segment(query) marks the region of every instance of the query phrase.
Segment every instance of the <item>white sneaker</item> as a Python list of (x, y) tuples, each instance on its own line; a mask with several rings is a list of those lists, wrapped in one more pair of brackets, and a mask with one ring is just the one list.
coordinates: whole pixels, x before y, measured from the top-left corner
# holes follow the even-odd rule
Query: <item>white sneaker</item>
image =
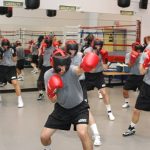
[(30, 72), (32, 73), (36, 70), (34, 69)]
[(37, 74), (38, 72), (38, 70), (35, 70), (31, 73), (33, 74)]
[(24, 81), (24, 77), (22, 76), (20, 76), (16, 79), (19, 81)]
[(124, 103), (122, 106), (122, 108), (127, 108), (131, 106), (127, 103)]
[(98, 146), (102, 145), (101, 138), (100, 140), (100, 136), (96, 135), (98, 136), (93, 136), (94, 143), (93, 141), (94, 146)]
[(98, 92), (100, 100), (101, 99), (103, 98), (103, 97), (101, 93), (99, 92)]
[(22, 99), (18, 99), (18, 108), (20, 108), (24, 107), (24, 104)]
[(111, 111), (109, 114), (108, 112), (108, 116), (111, 121), (114, 121), (115, 119), (114, 115), (113, 115)]

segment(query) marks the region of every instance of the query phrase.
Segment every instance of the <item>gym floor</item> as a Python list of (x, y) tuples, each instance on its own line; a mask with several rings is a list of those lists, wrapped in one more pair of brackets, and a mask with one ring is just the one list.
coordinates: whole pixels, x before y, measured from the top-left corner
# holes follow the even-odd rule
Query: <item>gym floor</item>
[[(22, 96), (25, 104), (24, 108), (17, 108), (17, 98), (15, 93), (2, 93), (2, 102), (0, 102), (0, 150), (43, 150), (43, 147), (40, 142), (40, 133), (49, 114), (52, 112), (54, 104), (49, 101), (45, 95), (45, 99), (41, 101), (37, 101), (38, 92), (36, 91), (34, 92), (22, 92)], [(115, 86), (112, 88), (108, 88), (108, 92), (111, 100), (112, 110), (116, 118), (115, 121), (109, 121), (106, 112), (105, 106), (103, 102), (98, 98), (98, 94), (96, 89), (88, 92), (90, 108), (96, 120), (99, 131), (101, 135), (102, 145), (98, 147), (94, 147), (94, 150), (134, 150), (132, 149), (141, 150), (149, 150), (150, 144), (150, 132), (149, 128), (150, 122), (149, 112), (142, 112), (141, 117), (136, 129), (136, 135), (129, 137), (122, 137), (122, 133), (127, 129), (129, 124), (131, 120), (132, 109), (133, 109), (138, 92), (130, 92), (131, 102), (131, 107), (127, 109), (122, 109), (121, 106), (123, 103), (122, 90), (122, 86)], [(69, 132), (63, 131), (58, 130), (53, 136), (52, 141), (52, 150), (82, 150), (81, 143), (76, 133), (72, 128)], [(36, 79), (38, 75), (32, 75), (29, 70), (27, 76), (26, 74), (24, 82), (19, 81), (22, 87), (27, 86), (27, 83), (35, 85), (36, 82), (33, 82), (33, 79)], [(4, 88), (9, 88), (10, 85)]]

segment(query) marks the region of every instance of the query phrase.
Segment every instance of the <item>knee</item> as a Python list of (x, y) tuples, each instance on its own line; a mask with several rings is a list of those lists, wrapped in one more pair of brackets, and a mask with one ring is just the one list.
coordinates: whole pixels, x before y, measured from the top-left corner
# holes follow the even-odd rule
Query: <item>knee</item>
[(42, 133), (40, 137), (41, 143), (45, 146), (52, 144), (51, 143), (50, 136), (49, 136), (46, 134)]
[(136, 109), (134, 109), (133, 112), (133, 114), (137, 116), (140, 115), (140, 110)]
[(84, 130), (82, 130), (78, 131), (78, 132), (80, 139), (86, 139), (88, 132)]

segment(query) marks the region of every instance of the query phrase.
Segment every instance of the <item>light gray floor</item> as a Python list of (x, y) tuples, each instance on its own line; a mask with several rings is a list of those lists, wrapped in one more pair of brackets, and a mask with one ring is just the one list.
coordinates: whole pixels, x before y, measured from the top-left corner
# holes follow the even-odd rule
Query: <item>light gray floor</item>
[[(40, 142), (40, 133), (43, 126), (47, 118), (49, 113), (53, 110), (53, 104), (45, 98), (45, 100), (41, 101), (37, 101), (38, 92), (23, 92), (22, 96), (24, 100), (25, 106), (24, 108), (17, 108), (17, 98), (14, 93), (2, 93), (2, 102), (0, 102), (0, 150), (43, 150), (43, 147)], [(137, 94), (136, 92), (131, 92), (131, 107), (128, 109), (122, 109), (121, 106), (123, 102), (122, 93), (122, 87), (108, 88), (108, 92), (111, 100), (112, 108), (114, 114), (116, 118), (115, 121), (109, 121), (106, 114), (106, 110), (103, 102), (98, 97), (97, 90), (92, 91), (88, 92), (89, 98), (89, 103), (91, 107), (92, 112), (95, 117), (102, 139), (102, 145), (99, 147), (95, 147), (94, 150), (143, 150), (149, 150), (150, 144), (150, 128), (149, 130), (150, 122), (150, 113), (146, 112), (142, 112), (141, 116), (140, 121), (137, 127), (137, 131), (135, 135), (131, 137), (122, 138), (122, 133), (126, 130), (130, 122), (132, 110), (134, 105)], [(68, 132), (64, 131), (57, 131), (53, 137), (52, 150), (82, 150), (80, 141), (75, 132), (72, 130)], [(32, 75), (31, 78), (32, 81)]]

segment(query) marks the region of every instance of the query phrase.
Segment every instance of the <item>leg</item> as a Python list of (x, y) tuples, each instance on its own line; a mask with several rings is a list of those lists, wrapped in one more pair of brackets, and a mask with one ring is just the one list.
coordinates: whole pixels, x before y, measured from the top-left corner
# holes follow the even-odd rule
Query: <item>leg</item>
[(102, 88), (98, 90), (101, 92), (101, 93), (103, 97), (103, 101), (106, 106), (106, 107), (108, 114), (109, 119), (112, 121), (116, 118), (114, 116), (112, 113), (110, 103), (109, 97), (106, 91), (106, 88)]
[(91, 139), (88, 132), (88, 125), (86, 124), (78, 124), (77, 127), (77, 132), (80, 139), (82, 143), (83, 149), (84, 150), (93, 150), (92, 140)]
[(11, 80), (11, 82), (13, 85), (15, 89), (16, 94), (18, 97), (18, 107), (20, 108), (24, 106), (24, 105), (21, 95), (21, 90), (19, 84), (17, 80)]
[(99, 100), (100, 99), (102, 99), (103, 98), (102, 94), (98, 91)]
[(126, 136), (134, 135), (135, 133), (135, 128), (137, 123), (138, 123), (140, 116), (140, 110), (139, 110), (135, 108), (134, 109), (132, 115), (132, 119), (127, 131), (123, 133), (123, 136), (127, 137)]
[(94, 145), (97, 146), (101, 145), (102, 144), (100, 138), (100, 137), (96, 123), (94, 117), (89, 109), (89, 123), (91, 130), (93, 134), (93, 137), (92, 137), (94, 141)]
[(44, 127), (41, 133), (40, 140), (41, 138), (41, 143), (45, 146), (47, 146), (51, 144), (51, 137), (54, 133), (56, 130), (54, 129)]
[(123, 88), (123, 96), (125, 100), (125, 102), (122, 106), (122, 108), (128, 108), (129, 106), (129, 91)]

